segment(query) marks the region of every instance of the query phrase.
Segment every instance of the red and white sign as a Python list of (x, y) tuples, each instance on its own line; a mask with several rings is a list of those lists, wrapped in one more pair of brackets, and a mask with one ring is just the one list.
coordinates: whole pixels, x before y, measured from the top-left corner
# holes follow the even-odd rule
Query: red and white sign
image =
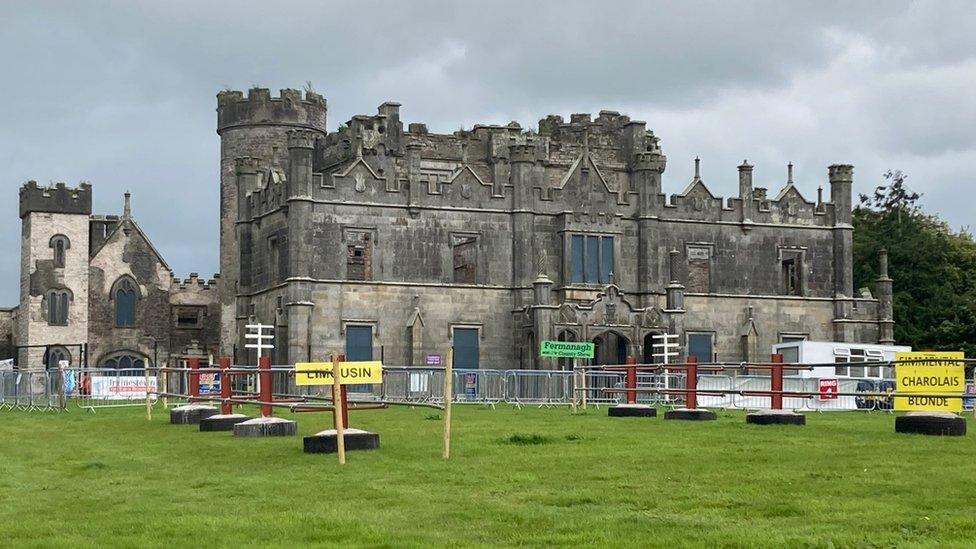
[(834, 400), (838, 398), (839, 386), (839, 381), (835, 378), (821, 378), (819, 381), (819, 400), (823, 401), (828, 400)]
[[(91, 376), (91, 398), (102, 400), (144, 400), (146, 396), (146, 376)], [(150, 392), (156, 392), (157, 388), (155, 376), (149, 376), (149, 382)]]

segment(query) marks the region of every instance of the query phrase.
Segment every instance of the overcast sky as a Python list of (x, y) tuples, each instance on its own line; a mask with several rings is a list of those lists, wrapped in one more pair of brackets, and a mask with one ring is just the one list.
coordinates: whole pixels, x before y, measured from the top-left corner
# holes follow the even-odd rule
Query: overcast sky
[(695, 155), (702, 157), (702, 178), (717, 195), (737, 193), (737, 166), (744, 158), (756, 165), (756, 183), (774, 194), (785, 183), (787, 162), (794, 162), (796, 184), (808, 200), (814, 199), (831, 163), (855, 164), (855, 191), (868, 192), (888, 169), (904, 170), (911, 188), (924, 194), (923, 206), (958, 227), (973, 225), (976, 150), (976, 5), (972, 2), (670, 2), (388, 2), (294, 3), (282, 0), (253, 2), (6, 2), (0, 3), (0, 170), (0, 251), (0, 307), (17, 304), (19, 259), (18, 187), (26, 180), (93, 183), (95, 213), (120, 213), (124, 190), (133, 191), (133, 213), (179, 277), (195, 270), (208, 277), (217, 270), (219, 141), (215, 131), (215, 94), (222, 88), (300, 88), (308, 81), (328, 99), (330, 131), (358, 113), (372, 113), (386, 99), (402, 102), (402, 119), (427, 123), (432, 131), (447, 132), (477, 124), (516, 121), (533, 129), (544, 115), (616, 110), (647, 122), (660, 138), (668, 161), (664, 192), (680, 192), (691, 179)]

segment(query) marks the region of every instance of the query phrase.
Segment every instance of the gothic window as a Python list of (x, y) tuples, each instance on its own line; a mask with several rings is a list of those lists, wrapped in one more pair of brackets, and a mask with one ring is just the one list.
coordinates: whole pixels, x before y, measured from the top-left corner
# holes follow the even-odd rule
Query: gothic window
[(346, 234), (346, 251), (347, 267), (346, 278), (349, 280), (372, 280), (372, 236), (370, 231), (348, 231)]
[(48, 325), (67, 325), (68, 321), (69, 305), (70, 298), (69, 291), (65, 289), (59, 290), (51, 290), (47, 295)]
[(53, 266), (56, 268), (63, 268), (65, 265), (66, 250), (70, 247), (70, 241), (65, 235), (54, 235), (50, 241), (50, 246), (53, 250)]
[(803, 261), (802, 253), (798, 252), (790, 252), (784, 251), (781, 257), (781, 270), (782, 290), (785, 295), (799, 296), (803, 295), (802, 281)]
[(477, 235), (470, 235), (454, 234), (452, 238), (453, 274), (453, 282), (458, 283), (475, 284), (477, 276)]
[(113, 289), (112, 298), (115, 303), (115, 318), (117, 327), (131, 327), (135, 325), (136, 286), (130, 277), (126, 276), (119, 279), (115, 284)]
[(146, 359), (142, 356), (136, 353), (128, 351), (122, 351), (113, 353), (102, 359), (99, 368), (110, 370), (114, 370), (120, 375), (143, 375), (142, 371), (146, 366)]
[(610, 282), (610, 275), (614, 270), (614, 236), (585, 235), (575, 234), (571, 236), (570, 255), (570, 279), (572, 283), (595, 284), (605, 284)]
[(46, 368), (51, 369), (57, 369), (62, 361), (67, 361), (70, 366), (71, 360), (71, 354), (67, 349), (61, 346), (48, 347), (47, 351), (45, 363)]
[(688, 261), (687, 291), (691, 293), (708, 293), (710, 290), (710, 268), (711, 248), (708, 246), (691, 246), (687, 247)]

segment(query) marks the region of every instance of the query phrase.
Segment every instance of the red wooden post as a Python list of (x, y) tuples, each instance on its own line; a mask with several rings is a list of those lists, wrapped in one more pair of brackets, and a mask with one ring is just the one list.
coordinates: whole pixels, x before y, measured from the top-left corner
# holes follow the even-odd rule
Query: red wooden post
[(781, 392), (783, 391), (783, 355), (779, 354), (771, 354), (771, 361), (773, 364), (771, 372), (771, 389), (773, 392), (771, 395), (771, 408), (775, 410), (783, 410), (783, 396)]
[(637, 362), (636, 357), (628, 356), (626, 360), (628, 367), (626, 371), (626, 385), (627, 389), (626, 398), (628, 404), (636, 404), (637, 400), (637, 394), (636, 390), (637, 384), (637, 373), (636, 366)]
[(693, 355), (687, 357), (686, 380), (686, 388), (688, 392), (686, 394), (686, 408), (691, 409), (697, 409), (697, 395), (696, 391), (697, 387), (697, 357)]
[(199, 397), (199, 365), (200, 359), (196, 357), (188, 358), (188, 367), (190, 371), (188, 378), (188, 391), (189, 395), (188, 402), (194, 402), (195, 397)]
[(261, 411), (262, 417), (270, 417), (273, 415), (272, 406), (268, 403), (272, 402), (272, 388), (271, 361), (270, 356), (262, 356), (259, 361), (260, 390), (259, 397), (262, 402), (261, 407)]
[(231, 376), (227, 372), (231, 365), (231, 361), (230, 357), (220, 357), (219, 361), (220, 373), (221, 414), (228, 415), (232, 413), (232, 405), (229, 401), (232, 395), (231, 388)]

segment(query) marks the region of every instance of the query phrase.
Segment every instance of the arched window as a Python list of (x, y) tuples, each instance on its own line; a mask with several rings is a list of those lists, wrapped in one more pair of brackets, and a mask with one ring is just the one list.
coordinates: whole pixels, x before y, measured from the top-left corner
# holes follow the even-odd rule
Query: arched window
[(55, 268), (63, 268), (65, 264), (66, 249), (70, 248), (70, 241), (66, 236), (58, 234), (52, 237), (49, 243), (50, 246), (53, 250), (53, 263)]
[(47, 295), (48, 325), (67, 325), (68, 319), (70, 295), (70, 291), (66, 289), (60, 289), (56, 290), (51, 290)]
[(135, 325), (135, 314), (136, 286), (130, 277), (126, 276), (119, 279), (114, 285), (112, 297), (115, 302), (115, 310), (116, 326), (121, 327), (131, 327)]
[(119, 375), (133, 375), (131, 376), (143, 375), (147, 360), (144, 356), (132, 351), (120, 351), (110, 354), (103, 358), (98, 368), (117, 370)]
[(71, 354), (67, 349), (61, 346), (51, 346), (47, 350), (45, 365), (48, 369), (57, 369), (61, 361), (67, 361), (70, 365), (71, 361)]

